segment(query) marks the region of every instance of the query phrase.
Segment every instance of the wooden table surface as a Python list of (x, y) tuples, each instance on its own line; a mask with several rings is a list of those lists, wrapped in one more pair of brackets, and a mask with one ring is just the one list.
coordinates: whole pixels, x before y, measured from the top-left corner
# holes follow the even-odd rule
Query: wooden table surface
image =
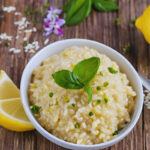
[[(150, 66), (150, 46), (145, 41), (141, 33), (131, 23), (131, 19), (136, 18), (141, 15), (144, 9), (150, 4), (150, 0), (118, 0), (117, 2), (119, 6), (119, 11), (114, 12), (104, 13), (97, 12), (93, 10), (90, 16), (82, 23), (78, 25), (71, 27), (63, 26), (64, 36), (60, 37), (56, 35), (52, 35), (48, 36), (49, 40), (49, 43), (63, 39), (76, 38), (84, 38), (98, 41), (107, 45), (115, 49), (125, 56), (133, 65), (140, 73), (150, 78), (150, 68), (145, 66)], [(47, 140), (36, 131), (33, 131), (21, 133), (13, 132), (3, 128), (4, 127), (0, 127), (0, 150), (63, 150), (64, 148), (58, 146), (52, 143)], [(9, 48), (14, 47), (23, 49), (23, 41), (24, 33), (22, 33), (18, 39), (13, 38), (9, 47), (0, 46), (0, 69), (5, 70), (15, 83), (19, 87), (21, 77), (23, 70), (25, 66), (29, 60), (34, 54), (22, 52), (18, 54), (13, 54), (9, 52)], [(105, 150), (150, 150), (150, 111), (144, 106), (142, 113), (138, 122), (130, 134), (120, 142), (111, 147)], [(64, 1), (62, 0), (0, 0), (0, 7), (5, 6), (15, 6), (18, 11), (23, 12), (24, 8), (27, 6), (32, 9), (43, 9), (43, 3), (49, 3), (55, 7), (59, 7), (64, 5)], [(17, 33), (17, 29), (13, 22), (19, 18), (12, 13), (5, 13), (0, 10), (0, 34), (5, 32), (9, 35), (16, 37)], [(28, 42), (39, 41), (40, 47), (41, 49), (44, 45), (43, 42), (46, 38), (42, 38), (42, 26), (43, 20), (41, 16), (33, 16), (41, 22), (35, 25), (38, 30), (37, 32), (32, 34), (28, 35)], [(130, 43), (131, 47), (131, 53), (128, 54), (124, 52), (124, 48), (127, 43)], [(120, 17), (121, 21), (120, 25), (116, 26), (114, 22), (116, 17)]]

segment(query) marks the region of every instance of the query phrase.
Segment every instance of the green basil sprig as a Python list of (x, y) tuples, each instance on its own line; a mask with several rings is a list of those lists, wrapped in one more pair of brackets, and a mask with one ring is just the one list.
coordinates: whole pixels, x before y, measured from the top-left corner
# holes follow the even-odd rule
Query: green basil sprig
[(118, 7), (115, 1), (113, 0), (70, 0), (64, 7), (63, 9), (66, 14), (66, 19), (65, 17), (66, 23), (69, 26), (75, 25), (81, 23), (90, 13), (93, 5), (93, 8), (99, 11), (105, 11), (103, 12), (118, 10)]
[(53, 79), (55, 80), (56, 84), (63, 88), (68, 89), (81, 89), (83, 88), (86, 93), (87, 93), (89, 98), (88, 99), (88, 103), (90, 103), (92, 98), (92, 89), (89, 84), (92, 79), (93, 79), (97, 72), (100, 65), (100, 58), (96, 57), (91, 57), (91, 58), (81, 61), (77, 64), (75, 66), (72, 72), (68, 70), (61, 70), (52, 74)]
[(112, 11), (118, 10), (118, 7), (115, 1), (113, 0), (94, 0), (93, 3), (94, 8), (99, 11), (105, 11), (103, 12)]
[(72, 72), (68, 70), (63, 70), (56, 72), (53, 74), (52, 75), (52, 76), (57, 84), (62, 87), (66, 89), (80, 89), (84, 87), (84, 84), (81, 82), (80, 81), (76, 75)]

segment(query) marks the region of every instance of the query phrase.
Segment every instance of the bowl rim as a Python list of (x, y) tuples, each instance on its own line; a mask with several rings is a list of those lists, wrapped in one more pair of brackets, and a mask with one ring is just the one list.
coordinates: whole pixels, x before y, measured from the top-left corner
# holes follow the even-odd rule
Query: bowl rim
[[(43, 48), (39, 51), (33, 56), (25, 67), (21, 78), (20, 88), (21, 96), (22, 103), (26, 114), (31, 122), (34, 126), (36, 130), (42, 134), (45, 138), (53, 142), (54, 143), (67, 148), (71, 148), (78, 149), (78, 148), (82, 149), (87, 148), (91, 149), (108, 147), (118, 142), (128, 135), (134, 127), (139, 119), (140, 115), (142, 111), (143, 105), (143, 89), (141, 81), (136, 71), (130, 62), (121, 54), (112, 48), (106, 45), (96, 41), (86, 39), (78, 38), (74, 38), (72, 39), (67, 39), (54, 42), (50, 44)], [(50, 45), (52, 46), (56, 44), (63, 44), (66, 42), (74, 42), (89, 42), (93, 44), (99, 44), (100, 47), (102, 47), (106, 48), (113, 53), (118, 56), (125, 61), (128, 66), (133, 71), (138, 83), (140, 89), (139, 98), (139, 109), (131, 125), (129, 122), (129, 125), (126, 131), (115, 138), (111, 140), (104, 143), (97, 144), (91, 145), (83, 145), (71, 143), (63, 140), (57, 137), (50, 133), (45, 129), (37, 122), (35, 118), (31, 112), (29, 107), (26, 105), (26, 101), (29, 101), (25, 97), (24, 83), (26, 80), (26, 76), (25, 76), (29, 69), (31, 64), (35, 61), (33, 60), (41, 55), (40, 54), (46, 51)]]

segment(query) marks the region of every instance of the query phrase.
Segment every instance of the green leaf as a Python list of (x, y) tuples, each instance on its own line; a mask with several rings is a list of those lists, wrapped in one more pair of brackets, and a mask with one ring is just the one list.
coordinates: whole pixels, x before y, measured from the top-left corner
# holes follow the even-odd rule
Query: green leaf
[(71, 0), (67, 3), (66, 3), (63, 9), (64, 12), (67, 13), (71, 7), (72, 3), (73, 0)]
[(105, 12), (118, 10), (118, 7), (115, 1), (113, 0), (94, 0), (93, 3), (94, 8), (99, 11), (104, 11)]
[(69, 26), (75, 25), (81, 23), (89, 14), (91, 12), (91, 8), (92, 4), (91, 0), (71, 0), (65, 7), (65, 11), (67, 12), (66, 17), (66, 24)]
[(100, 58), (96, 57), (91, 57), (91, 58), (83, 60), (84, 61), (81, 61), (77, 64), (75, 66), (73, 70), (73, 72), (84, 85), (88, 84), (94, 77), (96, 74), (100, 65)]
[(70, 70), (63, 70), (56, 72), (53, 74), (52, 75), (52, 76), (57, 84), (62, 87), (66, 89), (80, 89), (84, 87), (84, 84), (80, 82), (78, 78), (74, 73), (69, 71)]
[(88, 94), (89, 99), (88, 97), (88, 105), (91, 101), (92, 99), (92, 89), (90, 85), (88, 84), (84, 87), (84, 91)]

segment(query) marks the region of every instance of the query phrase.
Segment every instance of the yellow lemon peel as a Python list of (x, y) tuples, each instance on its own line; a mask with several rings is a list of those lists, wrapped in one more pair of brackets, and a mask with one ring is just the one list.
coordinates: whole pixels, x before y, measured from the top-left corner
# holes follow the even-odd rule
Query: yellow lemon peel
[(148, 6), (143, 13), (141, 17), (140, 15), (139, 19), (138, 17), (135, 23), (135, 26), (141, 31), (144, 36), (146, 41), (150, 44), (150, 6)]
[(17, 131), (24, 131), (33, 130), (34, 128), (34, 127), (30, 122), (27, 117), (22, 106), (22, 103), (20, 97), (20, 92), (19, 90), (6, 73), (2, 70), (0, 70), (0, 125), (10, 130)]

